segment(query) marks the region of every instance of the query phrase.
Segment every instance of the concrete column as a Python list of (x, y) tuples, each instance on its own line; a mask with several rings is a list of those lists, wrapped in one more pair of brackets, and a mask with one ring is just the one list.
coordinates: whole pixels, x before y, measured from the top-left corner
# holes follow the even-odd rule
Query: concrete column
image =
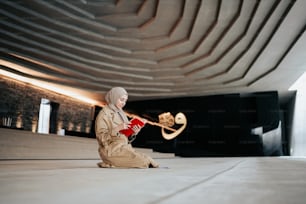
[(291, 89), (293, 89), (297, 90), (294, 108), (291, 137), (290, 146), (291, 147), (290, 152), (291, 156), (306, 156), (306, 73), (304, 73), (304, 75), (295, 83)]

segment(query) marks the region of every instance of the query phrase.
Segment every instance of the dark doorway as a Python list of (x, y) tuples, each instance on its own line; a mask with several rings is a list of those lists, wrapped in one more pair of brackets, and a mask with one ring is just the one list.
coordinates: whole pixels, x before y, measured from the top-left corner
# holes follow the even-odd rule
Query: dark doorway
[(92, 123), (91, 127), (90, 136), (91, 138), (95, 138), (96, 137), (95, 132), (95, 122), (96, 118), (100, 111), (101, 109), (102, 111), (102, 107), (98, 106), (95, 106), (94, 108), (92, 121), (91, 125)]
[(51, 102), (50, 103), (51, 108), (50, 117), (50, 121), (49, 132), (52, 133), (56, 134), (57, 132), (57, 120), (58, 112), (60, 104), (59, 103)]

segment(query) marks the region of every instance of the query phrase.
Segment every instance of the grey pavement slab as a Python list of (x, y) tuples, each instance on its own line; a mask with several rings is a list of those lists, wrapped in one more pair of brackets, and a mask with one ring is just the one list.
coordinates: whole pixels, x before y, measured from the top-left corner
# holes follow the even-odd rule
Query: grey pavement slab
[(243, 157), (221, 158), (188, 158), (174, 157), (172, 158), (161, 158), (155, 159), (161, 164), (161, 168), (155, 169), (107, 169), (97, 168), (96, 163), (100, 160), (0, 160), (0, 203), (7, 204), (54, 204), (69, 203), (82, 204), (87, 203), (91, 204), (112, 203), (138, 204), (199, 203), (215, 203), (219, 204), (226, 203), (232, 204), (236, 203), (287, 204), (306, 204), (306, 159), (289, 157)]

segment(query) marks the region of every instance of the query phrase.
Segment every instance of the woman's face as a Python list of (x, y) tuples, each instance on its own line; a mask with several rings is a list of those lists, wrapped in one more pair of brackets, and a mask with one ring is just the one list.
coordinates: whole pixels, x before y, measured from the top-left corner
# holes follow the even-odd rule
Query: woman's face
[(128, 96), (126, 95), (124, 95), (119, 98), (118, 99), (116, 103), (117, 108), (122, 109), (125, 105), (128, 99)]

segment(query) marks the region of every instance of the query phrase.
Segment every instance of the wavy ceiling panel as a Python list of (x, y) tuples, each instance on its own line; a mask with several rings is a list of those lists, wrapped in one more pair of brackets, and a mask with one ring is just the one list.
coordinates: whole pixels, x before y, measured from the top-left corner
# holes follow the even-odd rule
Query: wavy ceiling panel
[[(283, 61), (297, 60), (293, 57), (288, 58), (288, 53), (295, 53), (295, 48), (305, 37), (306, 13), (302, 12), (306, 7), (305, 0), (273, 0), (269, 1), (257, 0), (178, 0), (174, 1), (164, 0), (91, 0), (17, 1), (1, 0), (0, 5), (0, 46), (0, 55), (2, 62), (1, 69), (24, 76), (92, 92), (94, 97), (101, 96), (112, 86), (123, 86), (128, 90), (131, 100), (190, 96), (257, 91), (267, 91), (265, 78), (274, 74), (288, 73), (288, 69), (284, 72), (279, 71)], [(286, 81), (282, 81), (271, 87), (283, 94), (300, 74), (292, 72)], [(291, 28), (290, 36), (282, 31)], [(306, 66), (299, 69), (306, 70)], [(34, 70), (30, 74), (27, 70)]]

